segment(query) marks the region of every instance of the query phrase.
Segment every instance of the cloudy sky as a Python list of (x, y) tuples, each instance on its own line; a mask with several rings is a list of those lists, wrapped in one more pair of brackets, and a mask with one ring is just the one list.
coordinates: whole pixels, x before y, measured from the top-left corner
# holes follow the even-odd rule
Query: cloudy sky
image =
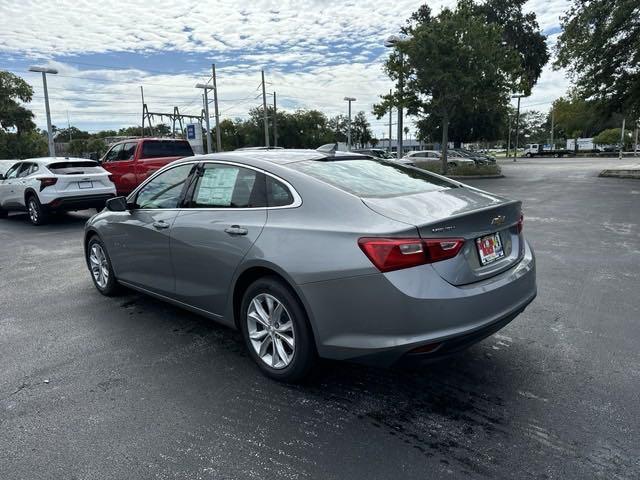
[[(221, 115), (225, 117), (245, 117), (249, 108), (260, 103), (260, 70), (264, 68), (268, 91), (277, 91), (278, 105), (282, 109), (317, 108), (330, 115), (346, 112), (345, 95), (357, 97), (354, 109), (369, 113), (378, 96), (394, 87), (382, 71), (381, 65), (388, 53), (383, 44), (385, 37), (396, 32), (406, 19), (424, 1), (316, 0), (179, 2), (164, 0), (141, 2), (106, 0), (99, 3), (82, 1), (4, 0), (0, 3), (0, 69), (9, 70), (23, 77), (35, 88), (32, 106), (39, 126), (45, 127), (43, 90), (40, 75), (27, 72), (29, 65), (48, 65), (58, 69), (60, 74), (48, 77), (53, 124), (63, 126), (69, 122), (90, 131), (139, 124), (141, 115), (140, 86), (144, 86), (145, 99), (150, 111), (171, 111), (177, 105), (182, 113), (199, 114), (202, 107), (201, 92), (193, 86), (210, 78), (211, 62), (216, 64)], [(564, 72), (547, 67), (530, 97), (522, 101), (524, 109), (547, 110), (554, 99), (565, 93), (569, 83)], [(525, 8), (537, 14), (540, 25), (552, 46), (559, 32), (559, 18), (567, 6), (568, 0), (530, 0)], [(374, 133), (380, 138), (386, 130), (385, 122), (370, 116)], [(453, 0), (428, 1), (434, 11), (455, 4)]]

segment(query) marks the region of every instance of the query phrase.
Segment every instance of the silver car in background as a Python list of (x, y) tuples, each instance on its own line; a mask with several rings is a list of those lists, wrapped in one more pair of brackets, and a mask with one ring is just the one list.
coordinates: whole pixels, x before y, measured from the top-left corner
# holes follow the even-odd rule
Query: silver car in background
[(86, 261), (97, 289), (105, 295), (115, 295), (120, 284), (160, 298), (241, 330), (250, 355), (268, 376), (285, 381), (297, 381), (306, 375), (317, 357), (358, 361), (387, 366), (406, 359), (441, 358), (489, 336), (517, 316), (536, 297), (535, 256), (524, 238), (521, 204), (412, 167), (353, 154), (307, 150), (241, 151), (186, 158), (164, 167), (128, 196), (108, 200), (107, 209), (91, 218), (85, 228)]

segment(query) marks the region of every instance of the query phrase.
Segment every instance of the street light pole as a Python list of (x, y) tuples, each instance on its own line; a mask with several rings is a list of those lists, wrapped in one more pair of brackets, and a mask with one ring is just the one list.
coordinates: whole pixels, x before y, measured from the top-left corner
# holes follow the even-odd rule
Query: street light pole
[(344, 97), (344, 100), (348, 102), (348, 129), (347, 148), (350, 152), (352, 147), (351, 142), (351, 103), (357, 99), (353, 97)]
[(624, 147), (624, 142), (625, 128), (626, 118), (623, 117), (622, 127), (621, 132), (621, 144), (619, 152), (619, 160), (622, 160)]
[[(400, 66), (400, 71), (398, 81), (398, 94), (397, 117), (397, 128), (398, 126), (397, 135), (397, 158), (400, 159), (403, 155), (403, 99), (404, 77), (404, 54), (399, 50)], [(385, 40), (385, 46), (391, 48), (397, 47), (398, 45), (407, 40), (407, 36), (392, 35)]]
[(216, 78), (215, 64), (212, 64), (212, 78), (214, 98), (214, 112), (215, 116), (216, 136), (216, 152), (222, 152), (221, 137), (220, 124), (219, 120), (218, 97)]
[(212, 90), (213, 86), (206, 84), (198, 83), (194, 87), (204, 90), (204, 101), (205, 119), (206, 131), (207, 153), (212, 153), (212, 140), (211, 135), (209, 114), (208, 99), (208, 90)]
[(270, 147), (268, 127), (268, 113), (267, 108), (265, 83), (264, 74), (264, 70), (261, 71), (262, 86), (263, 108), (264, 131), (265, 139), (265, 145), (268, 149)]
[(48, 142), (48, 148), (50, 157), (55, 157), (55, 148), (53, 140), (53, 136), (51, 119), (48, 95), (46, 76), (47, 73), (53, 74), (57, 74), (58, 70), (51, 68), (31, 66), (28, 71), (35, 72), (41, 72), (42, 74), (43, 85), (45, 102), (45, 108), (47, 124)]

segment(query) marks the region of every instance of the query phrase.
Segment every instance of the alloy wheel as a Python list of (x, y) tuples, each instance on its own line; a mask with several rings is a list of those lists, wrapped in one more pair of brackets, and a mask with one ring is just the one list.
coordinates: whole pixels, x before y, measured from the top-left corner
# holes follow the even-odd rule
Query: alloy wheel
[(107, 285), (109, 278), (109, 266), (108, 261), (103, 249), (99, 243), (95, 243), (91, 245), (89, 258), (90, 268), (94, 279), (97, 285), (100, 289), (104, 289)]
[(31, 198), (29, 201), (28, 210), (30, 219), (34, 224), (38, 222), (39, 216), (38, 207), (36, 203), (35, 199)]
[(246, 318), (250, 342), (259, 358), (268, 366), (275, 369), (281, 369), (287, 367), (293, 359), (295, 352), (295, 333), (293, 321), (282, 302), (272, 295), (266, 293), (262, 293), (255, 296), (249, 304)]

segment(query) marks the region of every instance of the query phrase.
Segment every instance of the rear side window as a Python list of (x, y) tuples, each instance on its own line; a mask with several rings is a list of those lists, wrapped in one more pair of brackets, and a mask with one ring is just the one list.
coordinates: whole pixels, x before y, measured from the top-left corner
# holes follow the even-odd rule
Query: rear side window
[(193, 151), (189, 143), (185, 141), (174, 142), (172, 141), (158, 141), (150, 140), (143, 142), (142, 153), (141, 158), (179, 157), (193, 156)]
[(392, 197), (434, 191), (456, 187), (455, 184), (439, 178), (425, 171), (392, 162), (368, 160), (345, 160), (327, 161), (309, 160), (288, 164), (289, 167), (300, 171), (326, 183), (360, 197)]
[(269, 176), (266, 177), (267, 189), (267, 205), (270, 207), (277, 207), (291, 205), (294, 201), (293, 196), (288, 188), (284, 184)]
[(207, 164), (198, 176), (189, 206), (193, 208), (243, 208), (262, 207), (266, 206), (265, 181), (265, 176), (253, 170), (230, 165), (214, 164)]
[(103, 169), (94, 161), (69, 161), (65, 162), (57, 162), (47, 165), (48, 170), (55, 174), (64, 175), (79, 175), (103, 172)]

